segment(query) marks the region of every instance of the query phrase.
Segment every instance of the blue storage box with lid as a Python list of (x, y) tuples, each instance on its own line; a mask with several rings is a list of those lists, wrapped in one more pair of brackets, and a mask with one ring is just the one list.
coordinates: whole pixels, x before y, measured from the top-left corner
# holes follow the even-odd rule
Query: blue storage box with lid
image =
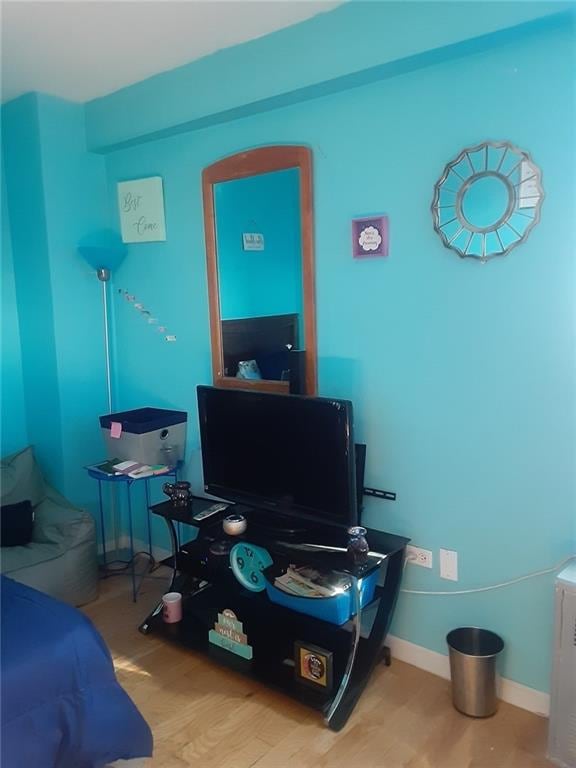
[(187, 412), (158, 408), (147, 407), (101, 416), (100, 423), (106, 445), (108, 458), (117, 458), (121, 460), (131, 460), (150, 465), (162, 465), (175, 466), (184, 459), (186, 439)]
[[(275, 577), (279, 574), (275, 566), (271, 566), (263, 571), (265, 578), (266, 591), (271, 602), (281, 605), (295, 611), (306, 614), (333, 624), (341, 625), (346, 623), (355, 613), (352, 588), (331, 597), (308, 597), (293, 595), (274, 586)], [(378, 576), (378, 569), (375, 570), (360, 580), (360, 604), (362, 608), (373, 600)]]

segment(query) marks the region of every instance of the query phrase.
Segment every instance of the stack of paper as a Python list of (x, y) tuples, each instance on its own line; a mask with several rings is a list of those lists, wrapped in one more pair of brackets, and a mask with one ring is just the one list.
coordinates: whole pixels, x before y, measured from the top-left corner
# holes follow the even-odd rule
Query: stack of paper
[(115, 469), (114, 465), (118, 463), (120, 459), (114, 458), (101, 463), (96, 465), (92, 465), (87, 468), (89, 469), (101, 473), (108, 476), (115, 476), (120, 475), (123, 473)]
[(285, 574), (275, 578), (274, 585), (285, 592), (299, 596), (320, 598), (331, 597), (344, 592), (351, 587), (350, 579), (344, 575), (332, 571), (322, 572), (307, 566), (300, 566), (290, 565)]
[(138, 479), (166, 473), (170, 469), (165, 465), (148, 465), (140, 462), (128, 460), (113, 465), (114, 471), (127, 475), (131, 478)]

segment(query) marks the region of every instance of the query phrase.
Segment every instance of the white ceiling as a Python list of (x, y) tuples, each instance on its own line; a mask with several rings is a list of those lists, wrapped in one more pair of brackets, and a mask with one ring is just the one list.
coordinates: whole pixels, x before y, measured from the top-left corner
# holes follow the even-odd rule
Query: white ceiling
[(180, 0), (71, 0), (67, 2), (56, 0), (2, 0), (0, 7), (2, 15), (2, 102), (30, 91), (40, 91), (74, 101), (84, 102), (109, 93), (158, 73), (179, 66), (223, 48), (249, 40), (304, 20), (341, 4), (330, 0)]

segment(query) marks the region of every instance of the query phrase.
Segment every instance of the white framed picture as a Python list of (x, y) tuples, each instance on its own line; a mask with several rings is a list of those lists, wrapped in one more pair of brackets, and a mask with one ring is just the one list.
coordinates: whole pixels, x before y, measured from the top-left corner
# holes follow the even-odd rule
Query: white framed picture
[(243, 251), (264, 251), (264, 235), (261, 233), (243, 233)]
[(117, 188), (122, 240), (125, 243), (152, 242), (166, 241), (163, 188), (162, 178), (157, 176), (130, 181), (119, 182)]

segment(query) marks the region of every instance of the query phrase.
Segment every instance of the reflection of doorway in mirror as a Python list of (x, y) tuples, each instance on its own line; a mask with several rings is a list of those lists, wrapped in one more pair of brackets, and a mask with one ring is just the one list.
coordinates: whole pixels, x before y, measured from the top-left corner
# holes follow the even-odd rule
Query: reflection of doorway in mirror
[(461, 198), (459, 211), (470, 227), (476, 231), (492, 231), (508, 217), (508, 212), (514, 200), (514, 190), (511, 184), (507, 183), (506, 179), (496, 174), (486, 173), (473, 177), (470, 184), (466, 186)]
[[(299, 177), (299, 169), (292, 168), (218, 183), (214, 187), (217, 259), (221, 321), (292, 315), (298, 316), (298, 346), (303, 338), (303, 291)], [(228, 375), (236, 376), (235, 371), (228, 371)]]

